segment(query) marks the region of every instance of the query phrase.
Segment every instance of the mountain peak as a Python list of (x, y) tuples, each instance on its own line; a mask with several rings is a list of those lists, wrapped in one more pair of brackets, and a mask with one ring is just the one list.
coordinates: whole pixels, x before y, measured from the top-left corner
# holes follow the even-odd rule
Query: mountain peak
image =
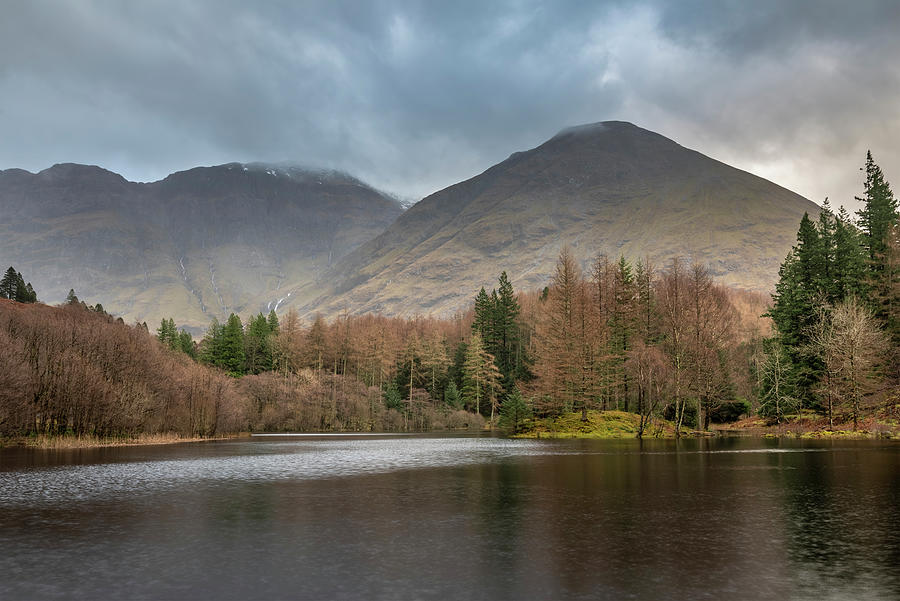
[(75, 163), (58, 163), (35, 174), (45, 180), (78, 180), (95, 179), (113, 181), (120, 183), (128, 182), (121, 175), (95, 165), (90, 165)]
[(259, 185), (266, 182), (276, 185), (312, 184), (349, 185), (367, 189), (382, 194), (364, 182), (342, 171), (311, 167), (289, 162), (270, 163), (266, 162), (251, 162), (245, 163), (233, 162), (211, 166), (201, 166), (170, 174), (160, 182), (166, 185), (172, 185), (188, 183), (199, 184), (238, 186), (245, 185)]
[(565, 127), (552, 137), (557, 138), (562, 136), (581, 135), (596, 135), (611, 132), (619, 132), (631, 130), (636, 130), (647, 131), (629, 122), (612, 120), (614, 121), (604, 121)]
[(327, 274), (332, 287), (307, 307), (330, 314), (344, 307), (410, 315), (420, 312), (451, 314), (471, 301), (469, 292), (493, 281), (504, 270), (515, 286), (525, 289), (543, 287), (554, 270), (560, 245), (570, 243), (584, 268), (600, 253), (650, 261), (657, 269), (678, 255), (709, 265), (712, 273), (724, 283), (757, 290), (771, 290), (781, 260), (791, 247), (801, 214), (816, 210), (815, 204), (777, 185), (683, 147), (669, 138), (624, 121), (607, 121), (566, 128), (536, 148), (518, 153), (468, 180), (432, 194), (408, 210), (381, 235), (348, 255)]
[(658, 133), (645, 129), (626, 121), (603, 121), (594, 123), (576, 125), (562, 129), (542, 146), (561, 142), (584, 143), (595, 145), (612, 145), (626, 143), (652, 143), (679, 146), (676, 142)]

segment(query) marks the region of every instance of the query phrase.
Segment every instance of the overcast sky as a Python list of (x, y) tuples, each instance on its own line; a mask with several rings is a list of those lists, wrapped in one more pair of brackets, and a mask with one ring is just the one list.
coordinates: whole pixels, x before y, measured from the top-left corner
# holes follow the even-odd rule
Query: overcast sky
[(612, 119), (627, 120), (709, 155), (777, 182), (817, 202), (853, 205), (852, 197), (861, 193), (860, 166), (869, 147), (897, 190), (900, 186), (900, 2), (818, 1), (539, 2), (461, 1), (258, 2), (225, 0), (91, 1), (0, 0), (0, 168), (19, 167), (35, 172), (59, 161), (98, 164), (137, 181), (156, 180), (175, 170), (234, 161), (286, 161), (345, 170), (384, 190), (416, 199), (480, 172), (518, 150), (535, 147), (565, 126)]

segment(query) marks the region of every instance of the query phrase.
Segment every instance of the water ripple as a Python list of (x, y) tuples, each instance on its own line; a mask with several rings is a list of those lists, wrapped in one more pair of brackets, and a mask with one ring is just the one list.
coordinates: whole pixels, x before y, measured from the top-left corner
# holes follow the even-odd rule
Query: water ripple
[(0, 472), (0, 505), (71, 502), (128, 495), (135, 492), (175, 488), (185, 482), (306, 480), (364, 475), (408, 469), (443, 467), (488, 462), (507, 457), (553, 453), (553, 449), (535, 441), (514, 441), (486, 438), (344, 440), (332, 438), (328, 440), (302, 440), (256, 445), (252, 443), (233, 443), (245, 446), (248, 454), (214, 457), (53, 467), (44, 469)]

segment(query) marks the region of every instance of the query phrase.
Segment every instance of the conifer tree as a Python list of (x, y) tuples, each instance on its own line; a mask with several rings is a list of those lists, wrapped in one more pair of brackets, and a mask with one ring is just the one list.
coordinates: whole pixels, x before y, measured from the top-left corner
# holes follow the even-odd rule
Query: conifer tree
[(519, 432), (527, 419), (531, 417), (532, 413), (530, 408), (522, 396), (518, 388), (514, 388), (501, 405), (499, 425), (506, 430), (514, 434)]
[(493, 348), (496, 348), (498, 337), (498, 313), (497, 315), (499, 300), (496, 288), (491, 290), (488, 318), (489, 322), (488, 327), (489, 341)]
[(397, 371), (398, 388), (404, 396), (407, 401), (410, 412), (412, 412), (413, 404), (413, 394), (415, 389), (421, 387), (423, 383), (422, 356), (422, 345), (417, 332), (414, 332), (413, 335), (409, 336), (404, 347), (400, 364)]
[(221, 366), (233, 376), (241, 376), (245, 371), (245, 362), (244, 339), (243, 325), (239, 317), (233, 313), (231, 313), (222, 331)]
[(199, 356), (202, 363), (219, 367), (223, 366), (223, 328), (214, 316), (209, 327), (201, 343)]
[(867, 153), (865, 191), (863, 199), (864, 208), (858, 212), (860, 229), (855, 226), (843, 206), (835, 216), (826, 200), (816, 225), (806, 214), (800, 222), (796, 245), (781, 267), (770, 313), (777, 331), (779, 352), (769, 352), (769, 358), (779, 358), (778, 367), (784, 366), (792, 389), (790, 399), (794, 399), (802, 406), (818, 403), (817, 391), (828, 390), (828, 407), (832, 404), (833, 374), (823, 353), (813, 351), (812, 336), (831, 319), (831, 311), (837, 307), (843, 307), (849, 299), (858, 298), (876, 310), (875, 315), (883, 324), (888, 325), (891, 301), (888, 294), (894, 274), (890, 248), (890, 234), (897, 219), (897, 202), (883, 174), (872, 158), (871, 153)]
[(885, 242), (889, 229), (898, 219), (898, 201), (894, 198), (893, 193), (880, 168), (875, 162), (870, 151), (868, 151), (864, 168), (866, 175), (863, 198), (856, 197), (856, 200), (864, 203), (864, 208), (857, 212), (859, 219), (859, 225), (865, 236), (865, 245), (869, 253), (869, 260), (878, 265), (881, 257), (885, 251)]
[(462, 399), (455, 381), (451, 379), (448, 383), (444, 391), (444, 401), (446, 405), (453, 409), (463, 409)]
[(490, 297), (482, 287), (476, 296), (474, 304), (474, 318), (471, 331), (479, 333), (483, 341), (490, 339), (493, 319), (494, 307)]
[(835, 236), (836, 226), (836, 221), (827, 197), (822, 206), (817, 227), (819, 238), (819, 246), (821, 265), (819, 276), (820, 280), (818, 286), (825, 291), (829, 298), (835, 297), (835, 279), (834, 268), (836, 256), (836, 240)]
[(0, 297), (22, 303), (33, 303), (37, 301), (37, 296), (30, 282), (26, 283), (21, 273), (10, 266), (0, 280)]
[(175, 323), (173, 318), (164, 318), (161, 322), (160, 326), (157, 330), (157, 339), (165, 346), (173, 350), (179, 350), (181, 345)]
[(657, 334), (655, 326), (657, 317), (655, 304), (652, 290), (654, 274), (654, 270), (648, 259), (644, 261), (638, 260), (635, 266), (636, 308), (636, 321), (640, 339), (646, 346), (655, 341)]
[[(887, 333), (891, 338), (897, 354), (900, 354), (900, 223), (891, 226), (886, 237), (882, 264), (884, 270), (880, 281), (880, 285), (874, 292), (874, 298), (877, 308), (877, 313), (880, 317)], [(900, 365), (896, 365), (895, 370), (895, 375), (900, 375)]]
[(864, 197), (856, 199), (865, 204), (858, 213), (859, 223), (862, 233), (863, 243), (868, 252), (868, 264), (866, 284), (871, 294), (870, 300), (877, 319), (884, 323), (888, 323), (890, 308), (889, 294), (894, 276), (891, 256), (890, 239), (892, 229), (900, 220), (897, 201), (879, 166), (873, 160), (871, 152), (867, 152), (865, 167), (866, 179), (864, 185)]
[(808, 213), (804, 213), (798, 230), (796, 251), (798, 284), (806, 291), (811, 294), (818, 289), (823, 279), (824, 265), (824, 258), (820, 234), (814, 223), (809, 217)]
[(18, 280), (16, 271), (11, 265), (4, 274), (4, 275), (0, 281), (0, 298), (15, 300)]
[(433, 399), (440, 400), (442, 390), (446, 382), (446, 367), (449, 362), (445, 338), (438, 332), (434, 332), (423, 341), (421, 352), (421, 361), (426, 381), (425, 385), (426, 389)]
[(832, 303), (837, 302), (851, 295), (862, 297), (866, 294), (865, 278), (866, 260), (866, 253), (861, 234), (857, 227), (853, 224), (850, 217), (845, 208), (841, 206), (835, 219), (834, 234), (834, 265), (832, 270), (834, 283), (830, 299)]
[(609, 325), (610, 331), (610, 353), (613, 358), (613, 382), (614, 398), (617, 405), (622, 399), (624, 410), (628, 411), (628, 382), (625, 362), (630, 346), (631, 333), (634, 327), (634, 308), (635, 290), (631, 264), (621, 255), (614, 268), (612, 304)]
[(527, 358), (524, 350), (521, 346), (518, 320), (520, 316), (521, 310), (512, 285), (508, 279), (507, 273), (503, 271), (499, 277), (499, 287), (495, 302), (495, 317), (494, 321), (496, 338), (494, 348), (489, 350), (495, 355), (497, 366), (502, 374), (504, 379), (505, 388), (511, 390), (516, 380), (527, 376)]
[(192, 336), (186, 331), (182, 329), (179, 334), (178, 339), (178, 346), (180, 350), (192, 358), (196, 357), (196, 351)]
[(541, 370), (550, 406), (545, 408), (550, 412), (574, 411), (580, 406), (586, 415), (586, 404), (589, 400), (584, 387), (584, 342), (579, 317), (583, 311), (582, 294), (584, 286), (582, 276), (571, 249), (567, 245), (561, 251), (548, 295), (545, 318), (546, 322), (542, 355)]
[(268, 319), (260, 312), (256, 317), (250, 320), (245, 338), (246, 369), (248, 373), (256, 374), (271, 370), (273, 365), (273, 357), (271, 339), (271, 330)]
[(279, 330), (279, 320), (276, 313), (274, 309), (271, 309), (267, 317), (267, 321), (269, 328), (270, 334), (277, 334)]
[(325, 364), (326, 342), (326, 326), (324, 318), (319, 314), (317, 314), (311, 327), (306, 336), (305, 350), (305, 361), (308, 366), (316, 370), (322, 370)]
[(797, 399), (807, 406), (814, 401), (813, 389), (823, 373), (823, 366), (818, 357), (807, 352), (810, 333), (816, 321), (817, 307), (827, 300), (827, 292), (822, 288), (824, 269), (824, 257), (821, 238), (817, 229), (807, 214), (803, 214), (797, 236), (797, 243), (780, 268), (778, 281), (773, 299), (773, 306), (768, 315), (772, 318), (780, 337), (785, 352), (789, 358), (791, 376), (796, 386)]
[(28, 302), (28, 294), (26, 288), (26, 284), (21, 273), (16, 271), (15, 278), (15, 289), (13, 295), (9, 298), (21, 303)]
[(448, 370), (448, 377), (450, 381), (454, 382), (457, 389), (461, 391), (464, 387), (464, 366), (468, 348), (468, 344), (464, 341), (459, 341), (453, 355), (453, 359)]
[(387, 388), (382, 395), (382, 399), (386, 408), (389, 409), (393, 409), (402, 412), (404, 411), (405, 407), (401, 393), (399, 390), (395, 381), (391, 380)]
[(470, 408), (474, 409), (476, 413), (481, 413), (482, 409), (490, 406), (492, 420), (496, 408), (501, 376), (494, 362), (494, 358), (486, 351), (480, 333), (474, 332), (468, 345), (464, 367), (464, 380), (463, 397)]

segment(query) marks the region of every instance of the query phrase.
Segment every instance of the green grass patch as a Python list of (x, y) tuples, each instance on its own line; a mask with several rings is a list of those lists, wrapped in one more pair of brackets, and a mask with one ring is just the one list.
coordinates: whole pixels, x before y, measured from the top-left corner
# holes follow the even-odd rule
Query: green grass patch
[[(518, 438), (593, 438), (602, 439), (635, 438), (639, 429), (640, 415), (621, 411), (588, 411), (587, 420), (583, 422), (581, 412), (569, 413), (556, 417), (541, 418), (532, 420), (526, 425), (526, 430), (514, 436)], [(652, 437), (659, 431), (659, 436), (668, 437), (673, 434), (671, 423), (656, 419), (645, 431), (645, 437)]]

